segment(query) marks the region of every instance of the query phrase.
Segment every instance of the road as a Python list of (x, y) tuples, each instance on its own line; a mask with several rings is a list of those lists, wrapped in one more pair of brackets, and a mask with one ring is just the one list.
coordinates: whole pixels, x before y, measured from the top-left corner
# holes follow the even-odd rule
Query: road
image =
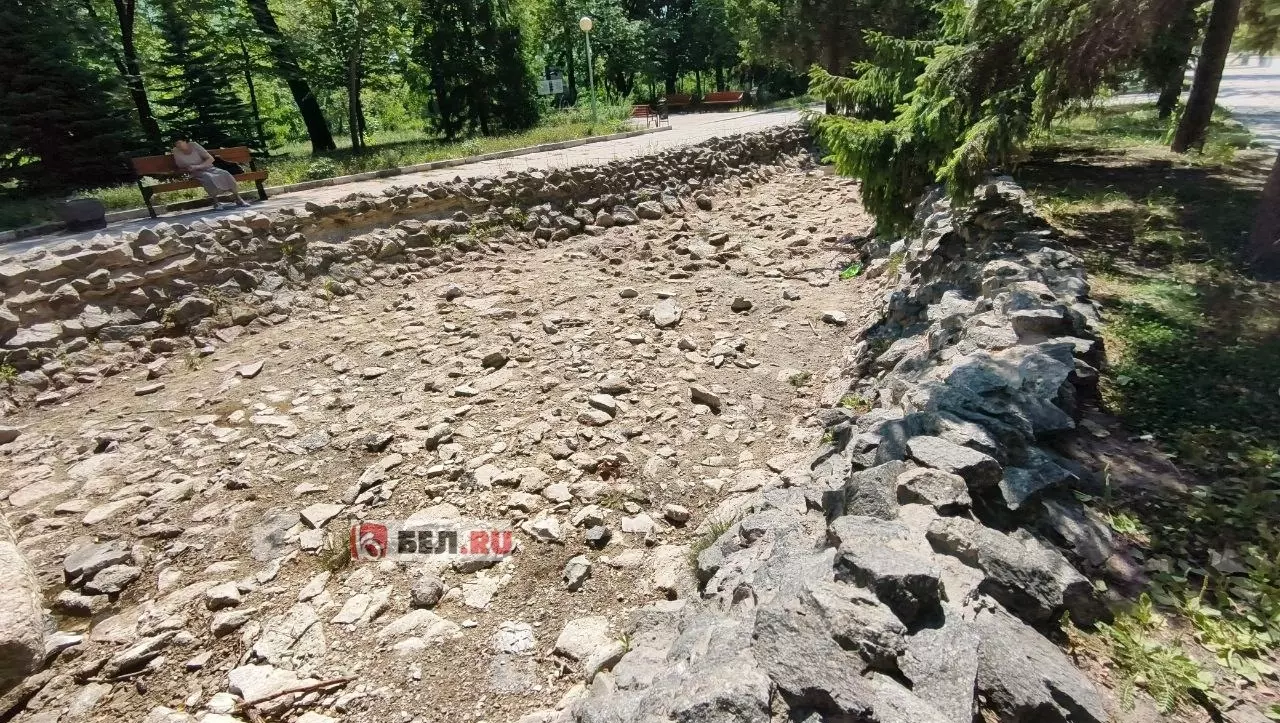
[[(387, 187), (424, 183), (431, 180), (446, 181), (458, 177), (501, 176), (509, 171), (538, 170), (604, 163), (623, 158), (652, 154), (673, 147), (694, 144), (716, 137), (756, 131), (797, 121), (800, 117), (800, 111), (788, 109), (773, 111), (672, 115), (670, 131), (587, 145), (556, 151), (550, 151), (386, 178), (283, 194), (252, 205), (253, 210), (263, 212), (289, 207), (302, 208), (307, 202), (326, 203), (357, 193), (379, 193)], [(198, 219), (214, 219), (239, 215), (238, 208), (215, 213), (210, 208), (162, 215), (159, 219), (144, 219), (111, 224), (106, 230), (72, 234), (54, 234), (13, 241), (0, 246), (0, 259), (14, 257), (36, 248), (54, 250), (75, 244), (82, 244), (99, 235), (118, 236), (162, 223), (189, 223)]]

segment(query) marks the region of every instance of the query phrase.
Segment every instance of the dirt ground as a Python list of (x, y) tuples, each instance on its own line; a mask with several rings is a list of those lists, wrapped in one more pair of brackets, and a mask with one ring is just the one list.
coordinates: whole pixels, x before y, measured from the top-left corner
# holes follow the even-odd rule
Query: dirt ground
[[(629, 610), (688, 592), (688, 548), (707, 532), (707, 515), (726, 498), (759, 485), (781, 456), (811, 447), (822, 432), (811, 416), (853, 329), (870, 319), (878, 302), (879, 281), (837, 277), (854, 253), (848, 238), (870, 228), (853, 182), (817, 170), (788, 172), (737, 196), (715, 195), (716, 208), (571, 239), (552, 248), (507, 251), (415, 285), (385, 277), (277, 326), (257, 328), (205, 358), (176, 352), (160, 379), (148, 381), (142, 365), (54, 408), (27, 411), (5, 421), (23, 429), (19, 440), (0, 448), (0, 499), (54, 606), (68, 646), (52, 665), (47, 684), (12, 721), (141, 721), (158, 706), (204, 715), (204, 721), (249, 720), (226, 691), (246, 696), (343, 677), (344, 684), (264, 703), (252, 712), (284, 720), (511, 721), (534, 709), (555, 707), (582, 678), (583, 661), (552, 651), (567, 621), (603, 615), (620, 641)], [(415, 514), (517, 529), (515, 552), (495, 567), (346, 559), (345, 542), (351, 519), (402, 520)], [(115, 541), (125, 550), (107, 568), (122, 593), (67, 595), (63, 559), (86, 544)], [(435, 575), (446, 591), (437, 605), (411, 613), (414, 585), (427, 588)], [(572, 593), (561, 576), (567, 560), (588, 556), (591, 576)], [(675, 299), (680, 321), (663, 329), (650, 317), (663, 296)], [(588, 545), (583, 534), (599, 517), (612, 536), (601, 550)], [(691, 400), (691, 384), (711, 390), (719, 409)], [(847, 326), (822, 321), (830, 309), (847, 315)], [(156, 380), (163, 389), (139, 396)]]

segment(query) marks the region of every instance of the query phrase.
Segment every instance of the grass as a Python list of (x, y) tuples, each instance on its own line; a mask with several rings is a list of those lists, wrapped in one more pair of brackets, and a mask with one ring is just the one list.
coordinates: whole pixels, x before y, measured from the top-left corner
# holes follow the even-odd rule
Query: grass
[(1102, 403), (1132, 432), (1152, 441), (1169, 462), (1168, 484), (1125, 484), (1095, 503), (1114, 529), (1139, 551), (1150, 580), (1143, 595), (1111, 625), (1098, 626), (1097, 641), (1127, 689), (1141, 688), (1167, 713), (1195, 704), (1212, 709), (1238, 704), (1280, 721), (1275, 666), (1280, 642), (1280, 461), (1280, 284), (1254, 277), (1239, 259), (1273, 154), (1251, 149), (1248, 134), (1223, 113), (1216, 114), (1205, 152), (1187, 157), (1170, 154), (1162, 145), (1168, 129), (1149, 107), (1106, 107), (1065, 119), (1037, 141), (1016, 174), (1087, 262), (1094, 296), (1104, 307), (1108, 366), (1101, 379)]
[[(477, 137), (451, 143), (419, 134), (397, 133), (376, 133), (369, 138), (367, 152), (357, 155), (351, 153), (349, 139), (339, 140), (339, 150), (312, 156), (307, 143), (293, 143), (273, 150), (270, 158), (260, 160), (259, 167), (269, 170), (269, 185), (282, 185), (496, 152), (608, 134), (629, 129), (630, 106), (603, 106), (594, 123), (588, 110), (572, 109), (547, 115), (537, 127), (523, 132), (499, 136)], [(55, 220), (57, 205), (68, 196), (21, 197), (0, 188), (0, 231)], [(135, 183), (84, 190), (74, 196), (98, 198), (110, 212), (139, 208), (144, 205)], [(205, 197), (203, 190), (190, 189), (156, 196), (157, 203), (168, 203)]]

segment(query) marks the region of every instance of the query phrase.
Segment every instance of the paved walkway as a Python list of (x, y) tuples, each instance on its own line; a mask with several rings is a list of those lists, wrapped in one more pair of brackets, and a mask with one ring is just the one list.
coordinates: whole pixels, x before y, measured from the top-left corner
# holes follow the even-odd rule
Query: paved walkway
[(1257, 58), (1253, 58), (1249, 67), (1243, 67), (1229, 63), (1225, 70), (1217, 101), (1219, 105), (1228, 109), (1256, 135), (1258, 141), (1273, 149), (1280, 150), (1280, 63), (1274, 63), (1267, 67), (1259, 67)]
[[(563, 150), (543, 152), (373, 180), (277, 195), (266, 201), (252, 204), (253, 210), (266, 211), (289, 207), (301, 207), (308, 202), (325, 203), (356, 193), (378, 193), (388, 187), (409, 185), (434, 180), (451, 180), (457, 177), (499, 176), (513, 170), (562, 168), (587, 164), (600, 164), (623, 158), (652, 154), (673, 147), (694, 144), (716, 137), (755, 131), (800, 120), (800, 111), (789, 110), (678, 115), (672, 117), (672, 130), (613, 141), (594, 143)], [(74, 234), (54, 234), (18, 240), (0, 246), (0, 259), (16, 256), (35, 248), (55, 249), (61, 246), (87, 241), (100, 234), (115, 235), (132, 232), (164, 222), (183, 222), (237, 215), (238, 209), (214, 212), (210, 208), (162, 215), (159, 219), (145, 219), (115, 223), (104, 230)]]

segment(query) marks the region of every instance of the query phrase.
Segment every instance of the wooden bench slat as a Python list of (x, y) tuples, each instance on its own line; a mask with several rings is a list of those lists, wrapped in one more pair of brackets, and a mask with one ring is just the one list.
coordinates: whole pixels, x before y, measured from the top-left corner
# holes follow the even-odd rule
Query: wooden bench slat
[[(202, 186), (198, 181), (190, 180), (175, 181), (151, 185), (146, 187), (153, 193), (164, 192), (194, 188), (198, 188)], [(233, 177), (239, 182), (245, 182), (261, 180), (265, 180), (269, 174), (265, 171), (254, 171), (240, 174), (235, 174)]]
[[(180, 176), (184, 172), (177, 167), (172, 155), (135, 157), (129, 160), (138, 178), (138, 183), (145, 202), (152, 217), (157, 216), (150, 200), (154, 194), (201, 187), (200, 182), (187, 178), (183, 178), (153, 185), (144, 186), (140, 180), (145, 176), (165, 177), (170, 176)], [(209, 154), (224, 161), (251, 168), (253, 159), (249, 147), (224, 148), (206, 149)], [(268, 171), (247, 170), (242, 173), (232, 175), (239, 182), (252, 182), (256, 183), (260, 198), (265, 201), (267, 197), (263, 182), (268, 178)]]

